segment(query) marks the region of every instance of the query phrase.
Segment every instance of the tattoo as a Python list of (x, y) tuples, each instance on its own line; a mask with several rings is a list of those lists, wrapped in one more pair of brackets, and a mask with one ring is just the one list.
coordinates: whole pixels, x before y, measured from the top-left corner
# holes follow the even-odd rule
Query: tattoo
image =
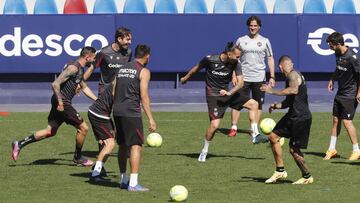
[(299, 74), (295, 71), (292, 71), (288, 76), (289, 83), (289, 87), (286, 88), (281, 90), (270, 89), (267, 91), (268, 93), (280, 96), (284, 96), (293, 94), (297, 94), (298, 92), (298, 88), (301, 83), (301, 79)]

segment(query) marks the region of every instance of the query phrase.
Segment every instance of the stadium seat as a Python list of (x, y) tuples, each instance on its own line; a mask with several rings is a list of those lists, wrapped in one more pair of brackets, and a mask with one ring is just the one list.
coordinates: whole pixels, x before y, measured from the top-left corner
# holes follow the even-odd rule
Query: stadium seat
[(118, 13), (115, 1), (113, 0), (96, 0), (93, 8), (93, 12), (94, 14), (111, 13)]
[(6, 0), (3, 11), (3, 14), (28, 14), (27, 8), (25, 3), (24, 0)]
[(216, 0), (214, 6), (214, 13), (238, 13), (237, 6), (235, 0)]
[(355, 6), (353, 0), (335, 0), (333, 6), (333, 8), (332, 13), (337, 14), (355, 14), (356, 12)]
[(305, 0), (303, 11), (303, 13), (326, 13), (326, 8), (325, 4), (323, 0)]
[(34, 14), (58, 14), (57, 6), (54, 0), (36, 0), (36, 2), (34, 8)]
[(267, 13), (267, 8), (264, 0), (246, 0), (244, 6), (243, 13)]
[(186, 1), (184, 9), (184, 13), (208, 13), (208, 11), (205, 0), (186, 0)]
[(64, 7), (64, 14), (86, 14), (88, 13), (85, 1), (83, 0), (66, 0)]
[(296, 5), (295, 0), (276, 0), (275, 3), (273, 13), (281, 14), (290, 13), (297, 13), (297, 9)]
[(148, 13), (147, 7), (145, 1), (146, 0), (126, 0), (124, 7), (124, 13)]
[(154, 9), (154, 13), (178, 13), (177, 6), (175, 0), (156, 0), (156, 1)]

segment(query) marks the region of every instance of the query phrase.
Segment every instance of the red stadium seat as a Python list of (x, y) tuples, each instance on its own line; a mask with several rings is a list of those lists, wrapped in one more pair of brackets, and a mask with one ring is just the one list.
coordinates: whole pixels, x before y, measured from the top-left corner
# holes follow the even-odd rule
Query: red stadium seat
[(85, 1), (83, 0), (66, 0), (64, 7), (64, 14), (86, 14), (88, 13)]

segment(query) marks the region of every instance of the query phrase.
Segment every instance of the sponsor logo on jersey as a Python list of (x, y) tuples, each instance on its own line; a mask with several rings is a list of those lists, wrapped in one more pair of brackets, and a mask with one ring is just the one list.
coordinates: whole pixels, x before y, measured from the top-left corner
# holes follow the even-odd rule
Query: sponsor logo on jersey
[(213, 70), (211, 73), (215, 75), (222, 76), (226, 76), (230, 74), (225, 72), (220, 72)]

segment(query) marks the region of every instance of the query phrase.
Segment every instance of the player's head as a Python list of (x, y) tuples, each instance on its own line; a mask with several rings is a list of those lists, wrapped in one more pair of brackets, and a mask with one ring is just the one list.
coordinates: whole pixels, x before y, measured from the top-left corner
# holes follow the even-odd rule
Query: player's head
[(252, 16), (248, 18), (246, 24), (248, 26), (249, 32), (251, 35), (257, 35), (255, 34), (259, 33), (260, 29), (262, 25), (261, 19), (257, 16)]
[(85, 59), (86, 64), (84, 65), (88, 66), (95, 61), (96, 51), (96, 49), (90, 46), (86, 46), (84, 47), (83, 47), (80, 53), (80, 57), (84, 59)]
[(128, 28), (122, 27), (121, 27), (117, 29), (115, 33), (115, 43), (117, 43), (118, 44), (120, 48), (124, 49), (128, 49), (128, 48), (132, 41), (132, 36), (131, 32)]
[(279, 66), (279, 68), (282, 73), (289, 72), (292, 70), (294, 65), (290, 56), (286, 55), (284, 55), (280, 57), (278, 62)]
[(136, 46), (135, 51), (135, 57), (136, 59), (140, 59), (143, 60), (144, 64), (142, 65), (146, 66), (146, 65), (149, 61), (150, 55), (150, 51), (151, 51), (150, 47), (144, 44), (140, 44)]
[(335, 54), (339, 54), (340, 52), (340, 47), (343, 46), (344, 46), (344, 39), (341, 33), (337, 32), (334, 32), (330, 35), (329, 35), (326, 41), (328, 44), (330, 48), (330, 49), (335, 51)]
[(233, 44), (235, 43), (232, 42), (228, 42), (226, 45), (225, 49), (223, 53), (226, 54), (228, 59), (227, 59), (229, 63), (237, 63), (240, 57), (241, 52), (239, 47)]

